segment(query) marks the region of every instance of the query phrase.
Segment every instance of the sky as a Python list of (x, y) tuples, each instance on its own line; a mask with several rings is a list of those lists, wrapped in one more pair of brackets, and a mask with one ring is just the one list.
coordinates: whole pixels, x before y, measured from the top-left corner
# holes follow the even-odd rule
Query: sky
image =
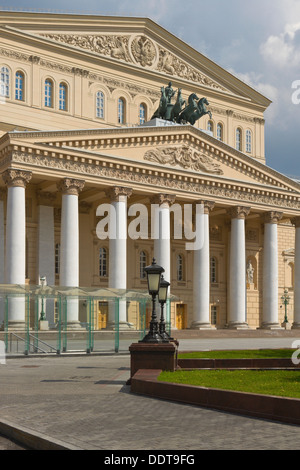
[(272, 102), (265, 114), (266, 123), (265, 128), (266, 158), (268, 166), (280, 172), (295, 178), (300, 178), (300, 0), (252, 0), (248, 2), (241, 0), (125, 0), (87, 0), (83, 2), (78, 0), (12, 0), (8, 1), (0, 0), (0, 9), (77, 13), (121, 16), (148, 17), (212, 60), (269, 98)]

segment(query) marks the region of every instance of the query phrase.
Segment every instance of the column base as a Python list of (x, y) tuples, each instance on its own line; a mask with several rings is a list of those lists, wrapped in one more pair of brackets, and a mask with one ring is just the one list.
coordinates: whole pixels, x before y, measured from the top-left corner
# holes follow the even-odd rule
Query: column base
[(263, 329), (274, 330), (283, 329), (280, 325), (279, 323), (274, 323), (264, 322), (266, 323), (262, 323), (261, 327), (257, 328), (259, 329)]
[(106, 330), (111, 330), (115, 331), (118, 330), (120, 331), (133, 330), (134, 328), (133, 324), (132, 324), (128, 322), (119, 322), (119, 324), (118, 324), (115, 322), (108, 322), (106, 328)]
[(292, 329), (300, 329), (300, 323), (298, 322), (294, 322), (292, 326)]
[(247, 323), (245, 322), (236, 322), (232, 321), (234, 322), (229, 322), (228, 326), (227, 327), (228, 329), (237, 330), (241, 329), (246, 330), (244, 329), (249, 329), (249, 327)]
[(66, 327), (67, 330), (82, 330), (84, 328), (79, 321), (75, 321), (73, 322), (67, 322)]
[(8, 321), (7, 331), (25, 331), (26, 327), (25, 326), (25, 321)]
[(191, 324), (191, 329), (203, 330), (212, 329), (212, 325), (210, 323), (202, 322), (198, 322), (196, 321)]

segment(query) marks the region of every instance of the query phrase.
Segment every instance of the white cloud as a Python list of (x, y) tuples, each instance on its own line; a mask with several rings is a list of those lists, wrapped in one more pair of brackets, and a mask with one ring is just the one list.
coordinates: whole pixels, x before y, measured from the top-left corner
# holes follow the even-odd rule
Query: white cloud
[(269, 36), (266, 42), (260, 45), (260, 51), (263, 57), (267, 60), (282, 68), (287, 67), (287, 66), (291, 67), (299, 66), (300, 56), (300, 48), (297, 42), (297, 33), (300, 32), (300, 23), (286, 25), (284, 31), (277, 36), (273, 35)]

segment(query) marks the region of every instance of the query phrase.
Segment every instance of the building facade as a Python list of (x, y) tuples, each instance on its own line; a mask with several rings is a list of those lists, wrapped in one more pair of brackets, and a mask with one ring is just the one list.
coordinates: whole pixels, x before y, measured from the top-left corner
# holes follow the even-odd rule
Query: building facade
[[(147, 289), (144, 269), (154, 257), (165, 269), (165, 277), (171, 284), (171, 292), (179, 300), (171, 305), (172, 328), (279, 328), (285, 318), (281, 297), (287, 288), (290, 298), (289, 321), (297, 328), (300, 324), (300, 184), (266, 165), (264, 135), (264, 112), (271, 103), (268, 99), (150, 20), (141, 18), (96, 17), (53, 14), (2, 12), (0, 20), (0, 162), (1, 166), (0, 239), (0, 284), (38, 284), (43, 276), (49, 285)], [(174, 107), (182, 98), (187, 104), (192, 95), (207, 99), (209, 112), (193, 123), (159, 119), (162, 89), (171, 89), (170, 102)], [(101, 232), (108, 207), (114, 208), (117, 237), (109, 237)], [(10, 307), (8, 320), (11, 327), (19, 327), (24, 321), (23, 308), (15, 301)], [(106, 327), (109, 321), (107, 305), (97, 304), (97, 328)], [(125, 328), (131, 322), (126, 304), (120, 309), (120, 321)], [(76, 303), (69, 317), (70, 326), (76, 326), (79, 319)], [(188, 221), (185, 231), (175, 230), (186, 215)], [(198, 247), (192, 242), (198, 226), (201, 241)], [(147, 221), (138, 218), (144, 209)]]

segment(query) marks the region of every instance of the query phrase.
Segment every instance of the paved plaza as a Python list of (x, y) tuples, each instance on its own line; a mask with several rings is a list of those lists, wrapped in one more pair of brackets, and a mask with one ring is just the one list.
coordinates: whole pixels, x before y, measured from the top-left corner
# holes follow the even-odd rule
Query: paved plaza
[[(261, 449), (300, 449), (300, 427), (241, 416), (233, 414), (130, 394), (130, 387), (125, 384), (130, 375), (130, 356), (126, 354), (96, 355), (8, 358), (5, 365), (0, 365), (1, 422), (32, 435), (33, 440), (44, 439), (49, 442), (67, 449), (104, 450), (175, 450)], [(291, 343), (295, 338), (281, 338), (236, 339), (230, 338), (182, 339), (179, 346), (183, 350), (204, 348), (224, 349), (230, 347), (235, 349), (254, 347), (291, 347)], [(0, 439), (0, 449), (11, 447)]]

